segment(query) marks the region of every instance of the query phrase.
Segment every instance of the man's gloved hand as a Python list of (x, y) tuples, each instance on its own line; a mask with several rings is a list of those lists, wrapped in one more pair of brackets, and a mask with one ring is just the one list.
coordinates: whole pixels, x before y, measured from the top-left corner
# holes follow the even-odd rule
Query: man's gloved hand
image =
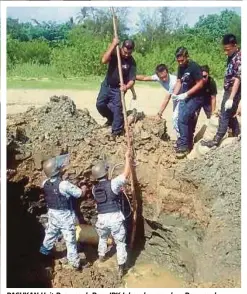
[(187, 92), (185, 93), (183, 93), (179, 95), (175, 95), (173, 93), (171, 97), (173, 97), (171, 98), (178, 101), (185, 100), (188, 96)]
[(231, 109), (233, 104), (233, 100), (232, 99), (228, 99), (225, 104), (225, 110), (230, 110)]

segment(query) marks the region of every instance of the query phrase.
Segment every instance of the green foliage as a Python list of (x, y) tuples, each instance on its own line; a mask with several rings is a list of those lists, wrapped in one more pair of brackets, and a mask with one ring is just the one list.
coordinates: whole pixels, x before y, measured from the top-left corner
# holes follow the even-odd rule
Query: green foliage
[(60, 77), (60, 75), (55, 67), (46, 64), (42, 65), (35, 63), (27, 62), (29, 63), (23, 63), (17, 64), (13, 67), (9, 69), (8, 74), (9, 72), (9, 76), (16, 77), (20, 77), (23, 79), (32, 79), (36, 78), (38, 79), (47, 78), (51, 79), (55, 77)]
[(7, 33), (14, 39), (21, 41), (30, 41), (36, 39), (42, 39), (46, 40), (50, 42), (56, 42), (60, 40), (64, 40), (67, 36), (69, 31), (74, 27), (73, 17), (67, 22), (63, 24), (57, 24), (54, 22), (43, 22), (39, 23), (37, 20), (33, 19), (32, 22), (20, 23), (18, 19), (7, 18)]
[(20, 42), (11, 38), (9, 35), (7, 38), (7, 48), (8, 64), (8, 68), (12, 68), (15, 64), (20, 63), (29, 63), (46, 64), (50, 64), (51, 49), (46, 41), (39, 40), (35, 40), (27, 42)]
[(229, 33), (235, 33), (239, 40), (240, 43), (241, 41), (241, 17), (233, 11), (229, 10), (224, 10), (220, 14), (216, 14), (208, 15), (207, 17), (203, 16), (201, 16), (199, 20), (196, 24), (195, 27), (195, 31), (196, 31), (202, 35), (213, 40), (220, 42), (224, 34)]
[[(21, 23), (17, 20), (7, 19), (7, 38), (8, 74), (12, 76), (49, 77), (54, 76), (63, 78), (97, 76), (103, 76), (106, 71), (106, 66), (101, 64), (100, 60), (102, 55), (111, 42), (113, 34), (112, 18), (109, 10), (83, 7), (75, 20), (71, 18), (65, 24), (58, 24), (51, 22), (44, 22), (40, 23), (35, 20), (31, 23)], [(134, 55), (137, 62), (138, 73), (151, 75), (157, 63), (166, 63), (172, 73), (177, 73), (177, 64), (174, 59), (174, 53), (177, 47), (184, 46), (188, 48), (190, 57), (201, 65), (208, 64), (215, 79), (222, 79), (225, 67), (225, 57), (222, 51), (221, 44), (222, 36), (226, 33), (234, 33), (240, 40), (241, 34), (241, 17), (233, 11), (227, 10), (220, 13), (201, 17), (194, 27), (190, 28), (180, 20), (184, 17), (172, 9), (163, 7), (157, 9), (150, 15), (141, 13), (137, 32), (130, 37), (135, 40), (136, 48)], [(128, 14), (128, 8), (118, 8), (116, 12), (118, 16), (118, 29), (121, 40), (127, 37), (128, 31), (126, 24), (126, 18)]]

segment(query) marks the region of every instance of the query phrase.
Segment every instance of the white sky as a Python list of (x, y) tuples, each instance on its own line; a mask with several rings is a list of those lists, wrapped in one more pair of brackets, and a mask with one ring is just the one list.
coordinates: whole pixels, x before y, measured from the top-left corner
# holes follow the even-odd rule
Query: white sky
[[(29, 21), (33, 18), (39, 21), (51, 21), (62, 22), (67, 21), (71, 16), (76, 17), (81, 7), (31, 7), (11, 7), (7, 9), (7, 17), (17, 18), (21, 21)], [(226, 7), (173, 7), (174, 10), (182, 11), (185, 19), (184, 20), (188, 25), (193, 26), (198, 20), (200, 15), (205, 15), (219, 13), (226, 8)], [(129, 27), (133, 30), (138, 19), (137, 17), (140, 10), (144, 8), (131, 8), (128, 21)], [(229, 9), (236, 11), (239, 14), (241, 14), (241, 8), (232, 7), (234, 8), (227, 7)], [(155, 8), (146, 7), (145, 9), (148, 13), (154, 11)]]

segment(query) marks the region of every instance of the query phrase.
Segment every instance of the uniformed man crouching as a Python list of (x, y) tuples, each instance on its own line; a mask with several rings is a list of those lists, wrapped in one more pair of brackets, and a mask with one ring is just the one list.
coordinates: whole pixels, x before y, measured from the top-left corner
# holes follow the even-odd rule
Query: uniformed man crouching
[(66, 243), (68, 266), (73, 269), (77, 270), (81, 268), (80, 259), (77, 251), (76, 234), (76, 216), (72, 206), (72, 197), (78, 198), (85, 195), (86, 191), (86, 186), (81, 187), (81, 189), (69, 182), (62, 179), (62, 171), (57, 159), (58, 158), (51, 158), (43, 163), (43, 169), (47, 178), (44, 182), (42, 186), (44, 193), (45, 199), (48, 209), (48, 226), (46, 230), (45, 237), (42, 245), (40, 248), (40, 253), (48, 256), (61, 232)]
[(110, 234), (111, 234), (116, 245), (118, 266), (118, 270), (119, 278), (122, 278), (124, 271), (127, 258), (126, 243), (126, 231), (124, 223), (125, 218), (121, 210), (121, 189), (125, 183), (130, 172), (130, 153), (128, 150), (125, 155), (125, 167), (122, 174), (111, 180), (108, 179), (108, 167), (104, 162), (100, 162), (92, 167), (92, 174), (97, 183), (93, 188), (92, 192), (97, 205), (98, 218), (96, 224), (96, 229), (99, 236), (98, 252), (99, 258), (99, 262), (105, 262), (105, 255), (107, 251), (107, 240)]

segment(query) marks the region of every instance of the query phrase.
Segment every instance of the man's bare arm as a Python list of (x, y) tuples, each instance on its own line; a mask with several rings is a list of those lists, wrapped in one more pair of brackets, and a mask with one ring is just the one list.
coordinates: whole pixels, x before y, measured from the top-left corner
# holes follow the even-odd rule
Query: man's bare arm
[(176, 95), (178, 94), (181, 88), (181, 80), (179, 79), (178, 78), (174, 87), (173, 94)]
[(102, 61), (103, 64), (107, 64), (110, 61), (111, 57), (112, 54), (116, 47), (119, 43), (119, 40), (116, 38), (115, 37), (105, 53), (104, 54), (101, 61)]
[(190, 96), (194, 94), (203, 87), (203, 81), (202, 79), (197, 81), (196, 82), (196, 83), (187, 93), (188, 96)]
[(158, 113), (158, 117), (159, 115), (160, 119), (167, 106), (170, 100), (171, 96), (171, 94), (167, 93), (166, 93), (165, 97), (161, 105), (160, 109)]
[(229, 99), (233, 100), (237, 93), (239, 89), (240, 84), (241, 82), (239, 78), (235, 78), (234, 81), (233, 85)]
[(130, 173), (130, 171), (131, 157), (130, 150), (127, 150), (127, 151), (125, 155), (125, 165), (123, 175), (126, 179), (129, 175)]
[(136, 78), (137, 81), (154, 81), (151, 76), (139, 75), (137, 75)]
[(216, 95), (211, 95), (211, 113), (214, 113), (216, 109)]
[(133, 87), (135, 83), (136, 82), (132, 80), (130, 81), (125, 85), (125, 84), (120, 86), (120, 90), (125, 92)]

